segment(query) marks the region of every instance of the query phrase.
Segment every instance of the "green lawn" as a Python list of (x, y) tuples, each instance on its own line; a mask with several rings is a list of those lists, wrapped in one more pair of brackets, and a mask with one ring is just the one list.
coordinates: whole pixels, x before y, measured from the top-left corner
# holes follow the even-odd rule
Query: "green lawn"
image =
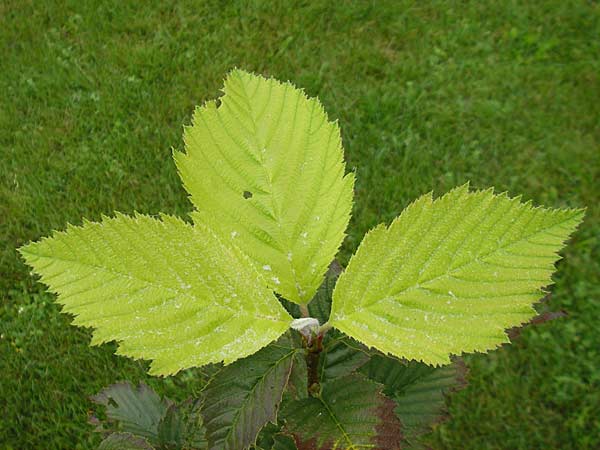
[[(73, 328), (16, 255), (15, 247), (85, 218), (95, 219), (112, 211), (185, 214), (191, 209), (170, 158), (171, 147), (182, 148), (182, 125), (189, 122), (193, 106), (215, 96), (227, 71), (235, 66), (289, 80), (320, 97), (331, 117), (340, 121), (348, 166), (357, 173), (354, 215), (341, 255), (346, 261), (370, 226), (393, 219), (414, 197), (431, 190), (439, 194), (468, 180), (477, 188), (491, 186), (551, 207), (588, 206), (586, 218), (560, 262), (550, 307), (568, 311), (570, 317), (527, 329), (519, 341), (487, 355), (470, 356), (471, 386), (450, 399), (451, 420), (435, 430), (428, 442), (435, 449), (600, 449), (600, 207), (600, 5), (591, 1), (548, 0), (542, 1), (421, 2), (417, 1), (180, 2), (148, 1), (131, 2), (7, 0), (0, 3), (0, 408), (0, 449), (89, 449), (99, 442), (86, 423), (90, 395), (117, 379), (146, 379), (145, 364), (114, 356), (112, 344), (91, 349), (87, 331)], [(194, 388), (194, 370), (172, 379), (149, 381), (160, 390), (177, 397)]]

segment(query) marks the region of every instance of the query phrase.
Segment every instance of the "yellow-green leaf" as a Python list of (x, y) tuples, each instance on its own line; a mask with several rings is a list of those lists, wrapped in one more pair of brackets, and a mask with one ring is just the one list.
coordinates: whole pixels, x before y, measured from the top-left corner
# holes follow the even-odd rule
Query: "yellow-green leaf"
[(555, 262), (559, 259), (558, 252), (583, 217), (583, 210), (557, 210), (538, 208), (503, 195), (494, 195), (492, 190), (469, 192), (466, 184), (435, 200), (427, 194), (413, 203), (388, 227), (380, 225), (368, 233), (338, 281), (334, 292), (330, 324), (365, 344), (396, 356), (432, 364), (449, 364), (449, 354), (490, 350), (508, 340), (504, 330), (527, 321), (536, 313), (531, 305), (542, 296), (541, 288), (550, 284)]
[(226, 364), (255, 352), (277, 338), (287, 330), (292, 320), (245, 256), (237, 249), (225, 244), (208, 228), (200, 224), (194, 227), (176, 218), (165, 216), (160, 220), (145, 216), (128, 217), (119, 214), (114, 218), (106, 218), (100, 223), (85, 222), (81, 227), (69, 226), (66, 232), (60, 232), (19, 249), (26, 261), (58, 297), (58, 302), (64, 305), (64, 310), (75, 315), (75, 325), (94, 327), (93, 344), (113, 340), (119, 341), (119, 354), (152, 360), (151, 374), (171, 374), (185, 368), (222, 361)]
[(236, 243), (253, 261), (257, 270), (263, 274), (270, 287), (289, 300), (302, 304), (310, 301), (320, 284), (343, 239), (350, 215), (353, 192), (354, 174), (343, 175), (345, 169), (339, 129), (336, 123), (330, 122), (318, 100), (309, 98), (293, 85), (235, 70), (227, 76), (220, 104), (213, 100), (195, 111), (193, 125), (184, 130), (186, 153), (175, 152), (174, 157), (184, 184), (197, 210), (192, 215), (196, 223), (206, 223), (224, 238)]

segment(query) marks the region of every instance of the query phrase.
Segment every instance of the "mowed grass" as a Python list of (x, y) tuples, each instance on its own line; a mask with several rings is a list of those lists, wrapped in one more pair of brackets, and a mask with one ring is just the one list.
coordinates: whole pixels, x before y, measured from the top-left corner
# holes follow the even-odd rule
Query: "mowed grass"
[(600, 448), (600, 274), (598, 184), (600, 176), (600, 7), (596, 2), (555, 0), (535, 2), (302, 1), (294, 2), (178, 2), (175, 7), (163, 1), (113, 2), (86, 1), (38, 2), (11, 0), (0, 3), (0, 368), (0, 449), (92, 449), (99, 441), (86, 423), (90, 396), (116, 379), (146, 380), (162, 392), (182, 397), (198, 387), (193, 370), (165, 380), (145, 376), (146, 364), (113, 355), (115, 346), (89, 347), (89, 332), (74, 327), (31, 276), (14, 249), (30, 240), (113, 211), (184, 214), (191, 210), (171, 159), (171, 147), (182, 148), (182, 125), (189, 123), (194, 106), (216, 96), (226, 73), (234, 66), (291, 81), (322, 100), (331, 117), (340, 121), (348, 166), (357, 176), (354, 214), (341, 255), (345, 262), (370, 227), (393, 219), (414, 197), (432, 190), (438, 195), (469, 180), (474, 188), (495, 187), (539, 204), (555, 207), (588, 207), (586, 218), (559, 262), (549, 308), (567, 310), (569, 317), (527, 329), (519, 340), (488, 355), (470, 356), (470, 388), (450, 397), (451, 420), (435, 429), (427, 442), (435, 449), (587, 449)]

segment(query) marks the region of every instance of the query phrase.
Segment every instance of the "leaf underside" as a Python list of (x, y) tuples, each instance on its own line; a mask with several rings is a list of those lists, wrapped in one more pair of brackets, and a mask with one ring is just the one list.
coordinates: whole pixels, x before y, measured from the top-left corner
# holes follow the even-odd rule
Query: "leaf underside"
[(385, 399), (381, 393), (381, 386), (357, 374), (352, 374), (322, 384), (322, 393), (317, 397), (311, 397), (285, 403), (283, 408), (282, 414), (286, 421), (288, 430), (295, 435), (298, 448), (306, 448), (307, 443), (314, 440), (314, 449), (351, 449), (372, 448), (376, 444), (378, 429), (382, 421), (378, 413)]
[(19, 249), (26, 261), (58, 297), (58, 302), (64, 305), (64, 311), (75, 314), (74, 325), (94, 327), (93, 345), (112, 340), (119, 341), (118, 353), (136, 358), (153, 359), (150, 374), (167, 375), (189, 367), (222, 361), (226, 364), (255, 352), (283, 334), (292, 320), (244, 255), (237, 249), (223, 243), (212, 231), (200, 224), (193, 227), (176, 218), (164, 215), (161, 220), (141, 215), (130, 217), (119, 214), (114, 218), (106, 218), (100, 223), (85, 222), (81, 227), (69, 226), (66, 232), (60, 232)]
[(352, 174), (343, 175), (345, 168), (339, 128), (336, 123), (330, 122), (318, 100), (309, 98), (292, 85), (234, 69), (226, 79), (220, 105), (213, 101), (195, 110), (192, 127), (186, 127), (184, 135), (186, 153), (174, 152), (174, 158), (185, 187), (197, 211), (191, 215), (196, 223), (207, 223), (225, 238), (231, 240), (250, 256), (258, 270), (263, 273), (270, 287), (289, 300), (302, 304), (308, 303), (318, 288), (343, 239), (351, 210), (354, 178)]
[(250, 357), (240, 360), (225, 368), (213, 379), (204, 392), (205, 397), (203, 412), (210, 450), (239, 450), (247, 448), (255, 442), (260, 430), (270, 421), (275, 423), (277, 410), (290, 375), (298, 349), (293, 346), (290, 336), (286, 334), (278, 340)]
[(407, 208), (388, 228), (380, 225), (367, 234), (339, 280), (334, 291), (330, 324), (363, 343), (398, 357), (417, 360), (432, 364), (448, 364), (450, 354), (490, 350), (509, 340), (504, 330), (527, 321), (536, 313), (531, 305), (542, 297), (541, 287), (549, 285), (559, 250), (581, 220), (584, 211), (536, 208), (504, 195), (494, 195), (492, 190), (469, 192), (466, 184), (435, 200), (429, 194), (421, 197)]

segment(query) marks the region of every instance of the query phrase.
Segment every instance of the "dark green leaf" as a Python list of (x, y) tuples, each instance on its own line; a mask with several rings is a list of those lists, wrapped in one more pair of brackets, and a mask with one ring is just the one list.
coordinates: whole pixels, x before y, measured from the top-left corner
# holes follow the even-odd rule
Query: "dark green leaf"
[(314, 440), (314, 449), (341, 448), (361, 448), (376, 443), (377, 427), (382, 423), (377, 413), (383, 402), (380, 385), (369, 380), (358, 374), (353, 374), (323, 384), (320, 395), (286, 403), (282, 410), (282, 415), (286, 422), (286, 429), (294, 435), (299, 448), (303, 448)]
[(300, 399), (308, 397), (308, 380), (306, 358), (304, 351), (300, 351), (295, 354), (292, 369), (287, 387), (287, 392), (295, 399)]
[(136, 389), (128, 382), (122, 382), (107, 387), (91, 398), (95, 403), (106, 407), (106, 415), (110, 422), (115, 422), (117, 427), (105, 427), (109, 430), (128, 432), (145, 438), (152, 443), (156, 443), (158, 439), (158, 425), (172, 402), (167, 399), (161, 399), (150, 387), (142, 382)]
[(276, 424), (268, 422), (263, 428), (260, 432), (257, 438), (255, 443), (252, 448), (255, 450), (267, 450), (272, 448), (274, 444), (274, 438), (277, 433), (280, 433), (281, 429), (280, 424)]
[(171, 405), (165, 416), (161, 421), (158, 428), (158, 434), (161, 445), (165, 446), (169, 449), (206, 449), (208, 445), (205, 437), (206, 431), (203, 425), (203, 419), (201, 413), (201, 400), (190, 400), (184, 402), (180, 405)]
[(323, 351), (320, 358), (319, 367), (320, 380), (323, 382), (341, 377), (349, 374), (355, 371), (369, 360), (370, 356), (367, 349), (363, 345), (358, 343), (343, 335), (332, 330), (328, 335), (333, 335), (334, 337), (325, 340)]
[(433, 424), (442, 421), (446, 415), (445, 394), (452, 390), (464, 385), (464, 365), (455, 363), (434, 369), (430, 373), (415, 381), (393, 397), (397, 404), (396, 413), (401, 421), (405, 438), (409, 443), (420, 435), (429, 431), (429, 427)]
[(282, 305), (291, 316), (295, 318), (300, 318), (301, 316), (300, 306), (299, 305), (288, 300), (280, 296), (276, 296)]
[(288, 332), (282, 338), (253, 355), (238, 361), (226, 367), (210, 382), (205, 391), (205, 400), (203, 411), (210, 450), (239, 450), (247, 448), (254, 443), (259, 432), (267, 422), (275, 420), (277, 410), (290, 375), (294, 358), (299, 349), (295, 348)]
[(274, 443), (270, 450), (298, 450), (296, 446), (295, 442), (292, 436), (285, 434), (279, 433), (274, 436)]
[(151, 446), (146, 439), (126, 432), (120, 432), (111, 434), (100, 443), (98, 450), (154, 450), (154, 447)]
[(403, 391), (406, 387), (410, 387), (415, 382), (434, 371), (435, 367), (413, 361), (408, 362), (402, 361), (393, 357), (387, 357), (379, 354), (373, 356), (370, 361), (361, 367), (360, 371), (371, 379), (383, 384), (385, 394), (391, 396)]
[(329, 317), (331, 308), (332, 295), (337, 279), (343, 270), (340, 264), (335, 259), (330, 265), (323, 281), (310, 303), (308, 304), (309, 316), (318, 319), (320, 324), (326, 323)]
[(414, 361), (406, 362), (390, 357), (376, 355), (359, 370), (372, 379), (384, 384), (384, 393), (394, 399), (396, 406), (395, 411), (402, 424), (402, 430), (405, 440), (410, 444), (415, 442), (416, 437), (427, 432), (431, 425), (442, 420), (445, 413), (445, 394), (451, 390), (464, 385), (465, 366), (460, 360), (449, 365), (438, 367), (430, 366)]
[(297, 450), (293, 437), (289, 435), (282, 433), (280, 424), (267, 423), (267, 424), (261, 431), (257, 439), (256, 444), (251, 448), (254, 450)]

